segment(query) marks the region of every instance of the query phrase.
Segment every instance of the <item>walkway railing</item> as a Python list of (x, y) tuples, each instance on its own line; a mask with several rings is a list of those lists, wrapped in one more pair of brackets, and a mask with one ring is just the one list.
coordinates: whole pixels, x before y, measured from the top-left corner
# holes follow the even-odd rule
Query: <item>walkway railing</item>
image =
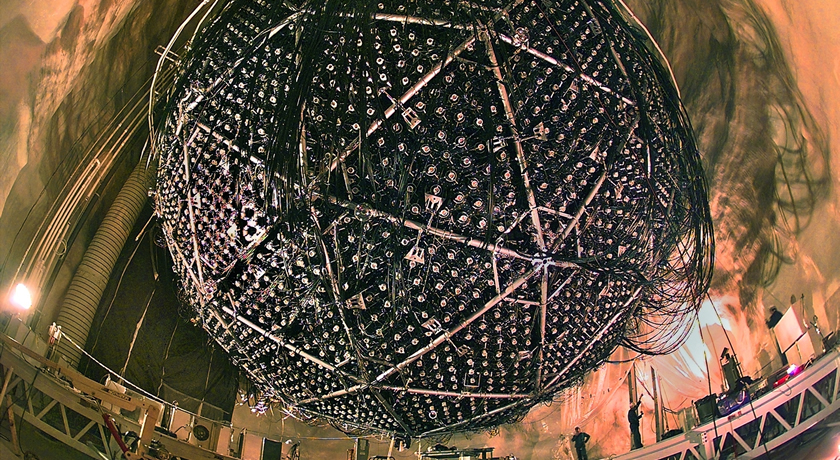
[(706, 460), (726, 458), (750, 459), (759, 457), (792, 440), (825, 419), (840, 408), (838, 397), (838, 368), (840, 364), (840, 353), (833, 349), (796, 375), (751, 403), (743, 406), (733, 413), (697, 427), (683, 434), (628, 453), (610, 458), (616, 460)]

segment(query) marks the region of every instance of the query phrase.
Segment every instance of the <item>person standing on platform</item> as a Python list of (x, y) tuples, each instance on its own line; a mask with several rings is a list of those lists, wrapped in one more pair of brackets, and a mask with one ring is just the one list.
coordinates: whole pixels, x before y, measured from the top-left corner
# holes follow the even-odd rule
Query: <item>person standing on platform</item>
[(769, 310), (771, 315), (767, 321), (767, 325), (769, 329), (773, 328), (780, 322), (783, 317), (782, 313), (778, 311), (777, 307), (773, 306)]
[(631, 406), (628, 412), (628, 418), (631, 434), (631, 450), (643, 447), (640, 432), (640, 420), (643, 414), (644, 413), (638, 411), (642, 399), (640, 398), (635, 404)]
[(49, 334), (48, 341), (48, 350), (46, 358), (50, 360), (57, 361), (56, 357), (54, 356), (58, 344), (61, 338), (61, 326), (57, 326), (54, 321), (49, 327), (48, 334)]
[(590, 435), (586, 433), (581, 431), (580, 427), (575, 427), (575, 433), (571, 439), (573, 441), (576, 451), (578, 460), (589, 460), (586, 452), (586, 444), (590, 439)]

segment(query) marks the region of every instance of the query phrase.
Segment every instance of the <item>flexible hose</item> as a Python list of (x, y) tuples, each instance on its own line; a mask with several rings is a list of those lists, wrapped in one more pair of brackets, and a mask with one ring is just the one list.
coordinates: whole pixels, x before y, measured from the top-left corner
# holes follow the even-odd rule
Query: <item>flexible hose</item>
[[(62, 332), (77, 343), (85, 344), (91, 326), (100, 301), (121, 251), (147, 200), (147, 184), (155, 166), (147, 166), (145, 159), (141, 158), (114, 201), (87, 249), (66, 294), (56, 322), (62, 327)], [(73, 366), (78, 366), (82, 353), (68, 342), (61, 341), (58, 346), (59, 353)]]

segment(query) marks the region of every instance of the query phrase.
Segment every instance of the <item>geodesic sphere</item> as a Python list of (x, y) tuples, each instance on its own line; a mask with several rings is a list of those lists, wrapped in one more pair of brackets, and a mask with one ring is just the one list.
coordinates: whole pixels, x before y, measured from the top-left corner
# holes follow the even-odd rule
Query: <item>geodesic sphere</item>
[(452, 1), (308, 2), (299, 5), (259, 0), (232, 0), (198, 33), (180, 66), (156, 145), (160, 163), (156, 205), (183, 291), (199, 322), (225, 348), (261, 391), (262, 399), (280, 403), (298, 416), (326, 420), (346, 431), (361, 430), (422, 437), (458, 431), (482, 430), (518, 419), (533, 406), (576, 383), (621, 344), (648, 351), (668, 349), (709, 280), (711, 235), (702, 171), (690, 131), (667, 74), (609, 2), (583, 1), (456, 2)]

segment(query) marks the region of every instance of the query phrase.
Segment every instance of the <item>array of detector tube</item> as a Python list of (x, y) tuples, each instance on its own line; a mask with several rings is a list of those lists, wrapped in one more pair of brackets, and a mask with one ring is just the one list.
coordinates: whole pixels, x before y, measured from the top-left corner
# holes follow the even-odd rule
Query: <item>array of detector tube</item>
[(244, 370), (259, 392), (259, 411), (274, 403), (304, 419), (326, 421), (347, 432), (423, 437), (487, 429), (520, 419), (536, 403), (552, 400), (605, 361), (619, 344), (648, 353), (667, 352), (679, 344), (709, 282), (713, 245), (704, 178), (690, 128), (667, 74), (610, 2), (596, 1), (484, 1), (280, 2), (233, 0), (199, 31), (183, 61), (156, 139), (159, 168), (155, 205), (184, 295), (199, 322)]

